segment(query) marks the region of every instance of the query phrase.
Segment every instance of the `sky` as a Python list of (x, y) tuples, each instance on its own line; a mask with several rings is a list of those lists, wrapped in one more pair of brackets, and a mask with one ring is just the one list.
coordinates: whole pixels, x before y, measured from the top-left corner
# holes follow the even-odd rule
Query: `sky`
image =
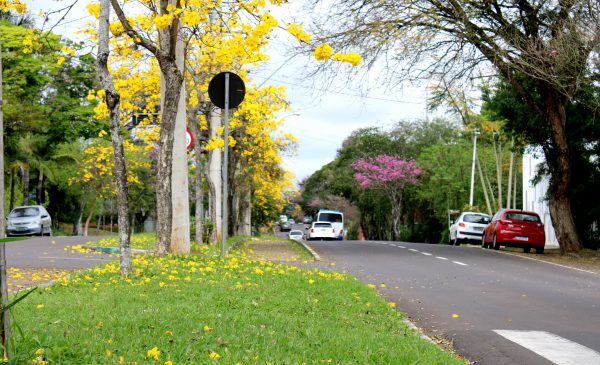
[[(298, 138), (297, 149), (293, 155), (283, 157), (285, 167), (293, 173), (297, 182), (308, 176), (336, 157), (336, 153), (344, 140), (356, 129), (375, 126), (389, 128), (397, 121), (424, 119), (426, 115), (426, 96), (424, 86), (418, 87), (404, 85), (402, 89), (389, 90), (381, 80), (352, 83), (347, 82), (348, 74), (342, 73), (331, 79), (322, 76), (310, 77), (306, 76), (306, 67), (319, 62), (309, 57), (296, 57), (289, 61), (289, 55), (295, 40), (288, 34), (280, 30), (273, 38), (271, 44), (266, 51), (271, 57), (258, 71), (252, 72), (255, 82), (260, 83), (286, 86), (290, 110), (279, 115), (286, 120), (282, 127), (283, 132), (289, 132)], [(53, 31), (71, 39), (77, 39), (76, 31), (93, 19), (84, 8), (90, 0), (78, 0), (73, 8)], [(296, 16), (307, 13), (300, 8), (301, 0), (272, 11), (281, 24), (289, 22), (307, 23), (311, 20)], [(35, 15), (41, 10), (45, 12), (61, 9), (75, 2), (75, 0), (26, 0), (30, 12)], [(56, 14), (51, 17), (49, 24), (54, 24), (61, 18)], [(378, 75), (368, 75), (370, 80), (376, 79)]]

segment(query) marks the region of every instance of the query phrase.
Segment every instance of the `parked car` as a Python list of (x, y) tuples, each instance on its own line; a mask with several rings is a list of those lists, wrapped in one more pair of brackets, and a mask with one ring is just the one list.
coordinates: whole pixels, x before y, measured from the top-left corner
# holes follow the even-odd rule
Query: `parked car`
[(45, 234), (52, 235), (51, 223), (51, 217), (44, 207), (39, 205), (37, 206), (22, 206), (14, 208), (7, 217), (7, 225), (6, 230), (8, 236), (25, 235), (39, 235), (41, 236)]
[(482, 248), (493, 248), (497, 250), (502, 246), (511, 247), (519, 247), (523, 248), (524, 252), (529, 253), (533, 247), (538, 255), (543, 253), (545, 244), (545, 233), (543, 224), (537, 213), (513, 209), (502, 209), (493, 216), (490, 224), (485, 228), (482, 239)]
[(289, 233), (288, 237), (291, 239), (295, 240), (297, 239), (301, 239), (304, 237), (304, 233), (302, 231), (298, 230), (291, 230)]
[(484, 229), (491, 220), (490, 216), (486, 214), (474, 212), (463, 212), (449, 228), (449, 241), (450, 245), (455, 245), (457, 246), (466, 241), (473, 241), (480, 244)]
[(307, 234), (307, 240), (331, 240), (336, 239), (336, 233), (334, 228), (330, 222), (317, 222), (319, 221), (313, 223)]
[(292, 223), (291, 225), (290, 221), (286, 221), (286, 222), (281, 223), (280, 230), (282, 232), (287, 231), (291, 231), (292, 227)]

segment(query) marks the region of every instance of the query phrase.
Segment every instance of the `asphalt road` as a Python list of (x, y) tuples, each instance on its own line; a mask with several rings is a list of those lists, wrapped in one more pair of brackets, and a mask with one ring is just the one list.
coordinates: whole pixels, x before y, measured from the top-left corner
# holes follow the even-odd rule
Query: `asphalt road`
[(575, 270), (475, 246), (455, 246), (381, 241), (309, 241), (309, 245), (320, 255), (325, 264), (335, 261), (335, 270), (350, 272), (366, 283), (376, 284), (380, 293), (388, 300), (396, 302), (399, 309), (407, 313), (410, 320), (431, 337), (439, 336), (451, 341), (455, 350), (475, 364), (580, 365), (600, 365), (600, 275)]
[(98, 254), (74, 252), (70, 250), (65, 251), (65, 246), (71, 246), (101, 239), (103, 237), (66, 237), (57, 236), (53, 237), (32, 237), (26, 240), (7, 242), (6, 247), (7, 267), (32, 268), (78, 269), (91, 267), (116, 259), (106, 254)]

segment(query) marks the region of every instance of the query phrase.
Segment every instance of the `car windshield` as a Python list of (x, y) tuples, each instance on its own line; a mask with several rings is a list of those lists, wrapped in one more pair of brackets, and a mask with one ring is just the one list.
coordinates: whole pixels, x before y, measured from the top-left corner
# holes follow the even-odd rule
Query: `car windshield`
[(35, 217), (39, 215), (39, 209), (34, 207), (30, 207), (26, 208), (19, 208), (13, 209), (9, 215), (10, 218), (29, 217)]
[(291, 230), (290, 235), (298, 235), (300, 236), (304, 234), (300, 231), (292, 231)]
[(320, 213), (319, 216), (319, 220), (321, 221), (330, 222), (341, 223), (343, 222), (343, 218), (342, 214), (338, 213)]
[(331, 224), (329, 223), (315, 223), (314, 227), (321, 228), (331, 228)]
[(475, 223), (486, 224), (490, 222), (490, 217), (484, 215), (478, 214), (465, 214), (463, 218), (463, 221), (469, 223)]

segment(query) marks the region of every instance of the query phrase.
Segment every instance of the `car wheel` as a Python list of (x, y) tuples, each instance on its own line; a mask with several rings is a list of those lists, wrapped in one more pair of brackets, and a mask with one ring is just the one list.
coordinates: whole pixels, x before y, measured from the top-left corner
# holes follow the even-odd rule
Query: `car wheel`
[(539, 247), (541, 248), (535, 248), (536, 254), (543, 254), (544, 252), (544, 247)]
[(494, 234), (493, 237), (492, 246), (494, 250), (499, 250), (500, 248), (500, 244), (501, 243), (497, 242), (496, 234)]
[(485, 249), (489, 248), (488, 247), (485, 241), (485, 236), (482, 236), (481, 247)]
[(40, 236), (44, 236), (44, 229), (43, 224), (40, 228), (40, 230), (38, 234)]
[(462, 243), (461, 242), (457, 237), (458, 236), (456, 236), (453, 243), (455, 247), (456, 246), (458, 246)]
[(531, 251), (531, 247), (524, 247), (523, 249), (524, 253), (530, 253)]

